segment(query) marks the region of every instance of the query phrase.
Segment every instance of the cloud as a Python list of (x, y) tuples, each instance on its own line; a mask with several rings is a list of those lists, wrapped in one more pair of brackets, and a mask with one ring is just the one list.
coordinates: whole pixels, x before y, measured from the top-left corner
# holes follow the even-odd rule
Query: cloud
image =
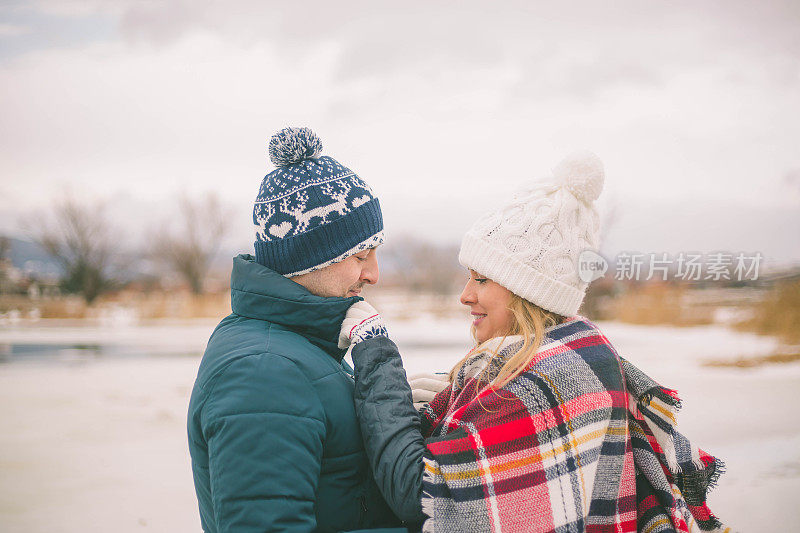
[(11, 2), (0, 6), (0, 61), (11, 61), (36, 51), (61, 49), (67, 47), (78, 47), (90, 43), (112, 39), (113, 29), (112, 16), (93, 9), (68, 15), (37, 4), (20, 2)]
[(19, 2), (19, 5), (24, 5), (27, 9), (46, 16), (77, 19), (92, 17), (98, 15), (118, 15), (133, 4), (136, 0), (31, 0), (23, 2)]
[(794, 168), (785, 172), (783, 178), (783, 182), (786, 186), (788, 190), (796, 196), (800, 197), (800, 168)]
[(304, 50), (316, 47), (319, 42), (337, 34), (341, 27), (338, 22), (341, 15), (358, 9), (361, 2), (339, 3), (316, 3), (313, 7), (300, 3), (282, 3), (245, 0), (236, 3), (213, 1), (197, 2), (186, 0), (174, 0), (170, 2), (128, 2), (120, 17), (120, 28), (123, 35), (132, 42), (147, 42), (158, 45), (167, 45), (187, 36), (198, 33), (210, 33), (227, 40), (242, 43), (269, 43), (284, 51), (289, 48)]
[[(751, 9), (736, 5), (723, 17), (711, 17), (712, 8), (668, 5), (577, 3), (568, 8), (550, 3), (511, 2), (502, 9), (479, 2), (387, 5), (373, 2), (324, 3), (313, 7), (288, 3), (145, 2), (129, 0), (41, 2), (48, 25), (74, 28), (71, 41), (48, 42), (42, 25), (30, 37), (36, 46), (0, 65), (0, 164), (21, 206), (46, 204), (61, 184), (70, 184), (87, 196), (104, 197), (122, 192), (166, 204), (179, 190), (215, 190), (246, 214), (262, 176), (270, 169), (265, 150), (269, 135), (284, 125), (309, 125), (322, 137), (326, 152), (356, 171), (378, 191), (394, 230), (424, 231), (427, 225), (454, 239), (489, 202), (500, 201), (523, 181), (543, 175), (566, 152), (583, 147), (595, 149), (607, 164), (607, 191), (644, 207), (656, 197), (676, 205), (688, 198), (732, 203), (745, 201), (762, 206), (781, 205), (780, 180), (786, 168), (797, 168), (796, 142), (800, 135), (795, 84), (798, 68), (787, 30), (792, 14), (770, 8), (754, 17), (759, 46), (737, 41)], [(85, 25), (97, 35), (90, 42), (76, 37)]]
[(0, 38), (9, 37), (15, 37), (27, 34), (31, 32), (31, 28), (27, 26), (23, 25), (0, 23)]
[(597, 56), (591, 59), (574, 59), (562, 58), (539, 61), (532, 61), (530, 66), (522, 69), (522, 74), (519, 80), (509, 91), (513, 102), (547, 99), (575, 99), (586, 102), (591, 102), (611, 92), (621, 89), (645, 90), (662, 88), (666, 83), (668, 75), (663, 69), (644, 61), (603, 57)]

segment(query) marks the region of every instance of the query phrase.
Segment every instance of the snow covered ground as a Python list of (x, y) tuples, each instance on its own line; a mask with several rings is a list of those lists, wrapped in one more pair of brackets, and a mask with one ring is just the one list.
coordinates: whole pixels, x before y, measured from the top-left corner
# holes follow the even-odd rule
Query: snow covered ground
[[(81, 532), (200, 531), (185, 436), (185, 411), (200, 355), (214, 322), (115, 328), (3, 327), (0, 333), (0, 385), (0, 532)], [(685, 403), (679, 421), (682, 430), (703, 448), (727, 461), (727, 472), (709, 498), (713, 510), (728, 524), (744, 532), (796, 531), (800, 513), (796, 500), (800, 489), (800, 419), (796, 406), (800, 396), (800, 363), (746, 369), (701, 367), (700, 360), (764, 355), (776, 348), (773, 339), (734, 332), (721, 327), (673, 328), (599, 324), (621, 353), (668, 387), (678, 389)], [(424, 370), (448, 370), (470, 343), (463, 320), (390, 323), (390, 332), (402, 348), (409, 373)]]

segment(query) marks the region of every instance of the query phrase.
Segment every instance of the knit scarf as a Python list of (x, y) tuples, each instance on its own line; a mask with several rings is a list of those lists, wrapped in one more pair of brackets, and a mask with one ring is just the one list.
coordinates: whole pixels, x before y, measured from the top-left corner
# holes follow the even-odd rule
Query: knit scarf
[(422, 527), (425, 532), (486, 531), (665, 532), (726, 531), (705, 504), (707, 490), (717, 479), (722, 466), (716, 459), (692, 446), (675, 428), (674, 414), (680, 404), (674, 391), (664, 389), (631, 364), (619, 357), (611, 344), (593, 324), (580, 316), (546, 330), (540, 349), (523, 373), (498, 389), (490, 384), (506, 361), (523, 347), (522, 337), (497, 338), (465, 362), (450, 387), (438, 394), (421, 412), (423, 434), (426, 438), (422, 508), (429, 518)]

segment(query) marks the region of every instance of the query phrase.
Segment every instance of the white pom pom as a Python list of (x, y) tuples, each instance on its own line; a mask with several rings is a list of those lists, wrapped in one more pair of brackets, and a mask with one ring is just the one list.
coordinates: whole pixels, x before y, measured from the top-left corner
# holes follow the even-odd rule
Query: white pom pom
[(271, 160), (276, 167), (281, 167), (298, 163), (307, 159), (318, 157), (322, 150), (322, 144), (320, 140), (312, 130), (308, 128), (299, 128), (287, 127), (275, 134), (270, 141), (268, 151)]
[(566, 189), (580, 200), (588, 204), (596, 200), (600, 195), (604, 182), (604, 169), (602, 161), (593, 152), (584, 151), (570, 154), (553, 169), (553, 174), (558, 184)]

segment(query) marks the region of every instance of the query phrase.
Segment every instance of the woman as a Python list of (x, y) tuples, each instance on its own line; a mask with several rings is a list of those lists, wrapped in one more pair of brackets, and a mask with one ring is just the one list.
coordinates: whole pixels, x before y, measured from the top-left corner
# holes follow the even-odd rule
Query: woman
[(342, 328), (343, 345), (351, 343), (356, 376), (356, 410), (373, 472), (387, 502), (407, 524), (429, 531), (672, 531), (714, 530), (722, 527), (705, 505), (706, 488), (719, 475), (719, 462), (690, 445), (674, 428), (675, 393), (659, 386), (621, 358), (595, 325), (576, 314), (588, 286), (577, 274), (579, 253), (598, 247), (599, 223), (593, 203), (602, 191), (604, 176), (601, 162), (593, 154), (581, 154), (561, 162), (548, 182), (536, 184), (516, 195), (508, 205), (481, 218), (465, 236), (458, 259), (471, 273), (460, 299), (474, 317), (472, 329), (477, 345), (450, 371), (451, 384), (416, 414), (397, 347), (389, 340), (380, 315), (364, 301), (352, 306)]

